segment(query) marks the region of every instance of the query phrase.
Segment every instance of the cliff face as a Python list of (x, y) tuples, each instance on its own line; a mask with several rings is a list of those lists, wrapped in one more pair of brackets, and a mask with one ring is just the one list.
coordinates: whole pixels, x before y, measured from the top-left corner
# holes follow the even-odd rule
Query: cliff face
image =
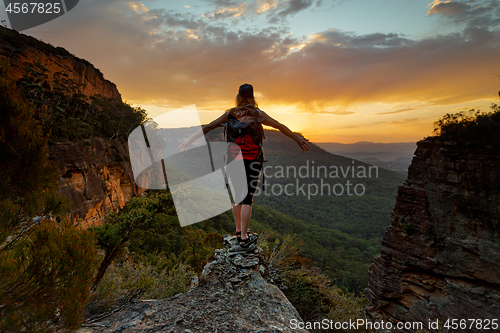
[(41, 65), (46, 71), (43, 73), (47, 75), (46, 81), (52, 86), (58, 81), (64, 86), (70, 89), (72, 85), (76, 88), (83, 94), (87, 96), (91, 96), (99, 94), (112, 99), (121, 100), (121, 96), (118, 91), (115, 84), (105, 79), (102, 73), (87, 61), (74, 56), (64, 49), (60, 47), (56, 48), (48, 44), (31, 37), (0, 26), (0, 55), (8, 59), (11, 67), (11, 73), (15, 79), (20, 79), (28, 72), (25, 68), (29, 67), (39, 72), (41, 72), (37, 65)]
[[(292, 329), (291, 321), (303, 322), (296, 310), (277, 286), (276, 276), (264, 256), (260, 248), (256, 247), (252, 252), (229, 252), (225, 249), (216, 250), (215, 260), (205, 266), (198, 286), (193, 286), (189, 292), (162, 300), (143, 300), (128, 305), (107, 317), (103, 316), (95, 319), (90, 318), (78, 333), (105, 332), (216, 332), (309, 332), (302, 329)], [(234, 236), (225, 236), (226, 249), (236, 241)]]
[[(130, 198), (145, 191), (135, 185), (126, 147), (117, 140), (92, 139), (79, 142), (73, 142), (51, 143), (49, 147), (50, 159), (58, 165), (61, 177), (59, 181), (59, 192), (67, 198), (71, 206), (70, 219), (82, 219), (84, 227), (101, 223), (106, 213), (123, 207)], [(105, 79), (102, 73), (87, 61), (76, 57), (61, 47), (56, 47), (10, 29), (0, 27), (0, 57), (6, 58), (10, 66), (10, 73), (16, 80), (28, 76), (40, 79), (32, 82), (46, 83), (53, 87), (58, 86), (64, 88), (68, 94), (78, 92), (88, 97), (98, 95), (120, 101), (121, 97), (115, 84)]]
[(423, 321), (452, 318), (500, 318), (500, 153), (491, 149), (479, 150), (458, 149), (449, 143), (438, 143), (434, 137), (420, 142), (409, 170), (407, 182), (399, 188), (397, 200), (389, 226), (383, 239), (381, 254), (375, 257), (369, 272), (369, 286), (366, 293), (371, 305), (367, 310), (367, 315), (375, 320), (408, 321)]
[(128, 158), (127, 149), (117, 140), (91, 139), (86, 141), (74, 142), (55, 143), (49, 146), (50, 157), (59, 167), (61, 177), (59, 181), (59, 192), (66, 197), (71, 204), (71, 220), (82, 218), (84, 226), (99, 224), (107, 212), (121, 208), (133, 196), (140, 194), (145, 190), (136, 186)]

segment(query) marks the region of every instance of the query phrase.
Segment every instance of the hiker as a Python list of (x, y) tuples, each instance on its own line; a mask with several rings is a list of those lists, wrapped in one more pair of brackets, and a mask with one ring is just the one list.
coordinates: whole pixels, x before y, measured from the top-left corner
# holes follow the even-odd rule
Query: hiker
[[(257, 241), (257, 234), (248, 234), (249, 222), (251, 218), (253, 197), (256, 189), (262, 168), (263, 157), (262, 146), (263, 133), (262, 124), (277, 129), (287, 136), (296, 141), (303, 151), (307, 151), (309, 148), (308, 140), (301, 136), (292, 132), (289, 128), (274, 119), (258, 108), (257, 102), (255, 101), (253, 87), (249, 84), (244, 84), (239, 87), (239, 91), (236, 97), (236, 107), (228, 110), (221, 116), (207, 125), (205, 125), (198, 131), (190, 137), (181, 141), (179, 148), (182, 151), (186, 151), (191, 143), (203, 135), (214, 129), (226, 125), (227, 142), (233, 142), (239, 146), (243, 159), (247, 180), (247, 184), (248, 192), (246, 196), (241, 202), (233, 203), (232, 210), (236, 226), (236, 233), (237, 239), (243, 249), (247, 249), (249, 246)], [(236, 122), (245, 126), (244, 122), (250, 122), (251, 128), (247, 134), (243, 135), (232, 135), (231, 130), (231, 122)], [(233, 158), (236, 158), (235, 153), (233, 152)]]

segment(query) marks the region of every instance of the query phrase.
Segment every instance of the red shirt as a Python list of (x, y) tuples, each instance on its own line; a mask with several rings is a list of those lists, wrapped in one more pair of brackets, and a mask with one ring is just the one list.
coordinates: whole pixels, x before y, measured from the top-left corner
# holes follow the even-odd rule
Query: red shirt
[[(239, 136), (235, 143), (235, 144), (239, 146), (243, 159), (248, 160), (252, 160), (256, 159), (259, 153), (260, 148), (252, 139), (250, 134), (246, 134), (244, 137)], [(232, 145), (230, 148), (233, 158), (237, 159), (239, 154), (238, 150)]]

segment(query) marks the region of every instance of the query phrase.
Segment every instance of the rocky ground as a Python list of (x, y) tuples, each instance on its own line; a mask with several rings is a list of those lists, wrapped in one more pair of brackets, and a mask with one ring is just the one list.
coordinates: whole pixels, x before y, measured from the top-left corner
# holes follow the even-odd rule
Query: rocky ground
[[(231, 236), (225, 236), (225, 249), (216, 250), (215, 260), (206, 265), (197, 286), (193, 286), (187, 293), (161, 300), (140, 300), (124, 306), (114, 313), (105, 317), (89, 319), (77, 333), (110, 332), (261, 332), (292, 332), (289, 322), (293, 319), (302, 321), (298, 313), (279, 288), (280, 282), (275, 270), (266, 262), (262, 249), (254, 246), (252, 250), (247, 252), (229, 252), (228, 249), (235, 245), (236, 239)], [(308, 332), (305, 330), (293, 330), (293, 332)]]

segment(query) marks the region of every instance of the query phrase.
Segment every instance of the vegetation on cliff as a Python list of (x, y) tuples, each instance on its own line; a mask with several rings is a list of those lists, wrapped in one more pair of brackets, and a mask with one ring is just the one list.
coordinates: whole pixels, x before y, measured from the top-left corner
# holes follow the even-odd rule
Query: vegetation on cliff
[(89, 231), (78, 229), (58, 216), (65, 212), (64, 202), (57, 194), (57, 169), (48, 161), (47, 138), (33, 116), (33, 109), (24, 99), (13, 81), (9, 78), (7, 65), (0, 58), (0, 164), (0, 245), (0, 331), (5, 332), (34, 331), (53, 331), (55, 325), (69, 329), (77, 327), (83, 320), (82, 309), (88, 300), (88, 289), (92, 281), (97, 262), (94, 236)]
[(500, 149), (500, 107), (496, 104), (492, 104), (491, 111), (487, 112), (472, 109), (467, 112), (463, 111), (458, 113), (450, 114), (448, 113), (435, 123), (435, 127), (434, 131), (437, 137), (442, 141), (446, 141), (465, 148), (492, 148), (496, 150)]
[(40, 64), (34, 64), (33, 66), (27, 67), (23, 78), (17, 82), (27, 100), (32, 103), (35, 113), (35, 117), (52, 142), (69, 141), (76, 141), (95, 137), (116, 138), (126, 142), (129, 133), (146, 120), (146, 111), (139, 107), (134, 107), (121, 101), (96, 95), (89, 98), (81, 93), (77, 84), (61, 73), (54, 75), (55, 79), (51, 87), (47, 80), (47, 69)]
[[(114, 94), (120, 96), (114, 84), (105, 80), (101, 72), (87, 61), (76, 57), (62, 47), (55, 47), (49, 44), (7, 28), (0, 27), (0, 56), (17, 68), (24, 75), (16, 83), (22, 89), (23, 97), (33, 105), (35, 118), (49, 137), (50, 142), (67, 141), (76, 141), (95, 137), (114, 138), (126, 141), (128, 133), (146, 119), (146, 111), (138, 107), (133, 107), (117, 98), (104, 97), (100, 95), (88, 96), (84, 94), (84, 83), (80, 84), (68, 75), (72, 71), (51, 72), (40, 63), (37, 56), (28, 60), (29, 66), (23, 60), (24, 55), (32, 50), (36, 54), (40, 53), (55, 59), (67, 59), (72, 66), (83, 76), (90, 71), (102, 81), (113, 87)], [(79, 77), (78, 82), (85, 81), (85, 77)]]

